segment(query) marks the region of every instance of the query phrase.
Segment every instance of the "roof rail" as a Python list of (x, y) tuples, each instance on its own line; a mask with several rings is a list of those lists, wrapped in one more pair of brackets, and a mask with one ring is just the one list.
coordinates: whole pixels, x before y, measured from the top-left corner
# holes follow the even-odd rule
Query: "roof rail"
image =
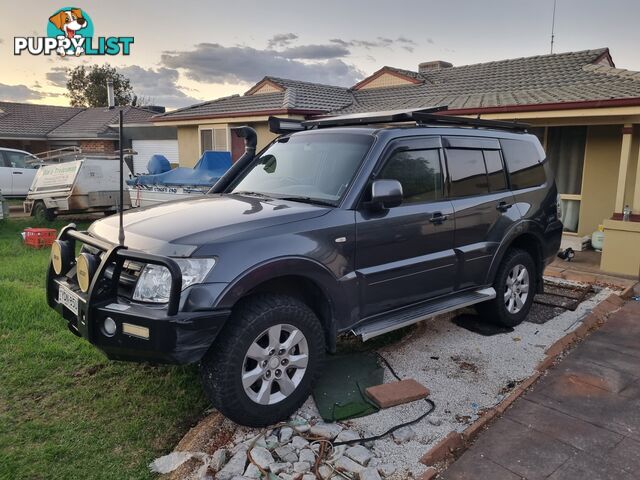
[(453, 116), (441, 115), (425, 112), (415, 112), (413, 116), (416, 121), (419, 125), (454, 125), (467, 126), (477, 128), (502, 129), (506, 130), (527, 131), (530, 125), (524, 123), (481, 119)]
[(348, 126), (363, 125), (379, 123), (388, 123), (416, 121), (416, 114), (432, 114), (436, 112), (447, 110), (447, 106), (434, 106), (434, 107), (410, 109), (357, 113), (310, 120), (302, 122), (302, 126), (309, 128), (314, 127), (321, 128), (339, 126)]

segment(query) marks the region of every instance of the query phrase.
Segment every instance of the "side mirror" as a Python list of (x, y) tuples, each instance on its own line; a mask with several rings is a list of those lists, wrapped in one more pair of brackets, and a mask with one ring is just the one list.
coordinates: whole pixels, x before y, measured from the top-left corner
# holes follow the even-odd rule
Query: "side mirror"
[(401, 183), (399, 181), (392, 179), (383, 179), (379, 180), (375, 180), (371, 186), (371, 200), (370, 205), (375, 209), (386, 209), (396, 207), (402, 203), (403, 197), (403, 192)]

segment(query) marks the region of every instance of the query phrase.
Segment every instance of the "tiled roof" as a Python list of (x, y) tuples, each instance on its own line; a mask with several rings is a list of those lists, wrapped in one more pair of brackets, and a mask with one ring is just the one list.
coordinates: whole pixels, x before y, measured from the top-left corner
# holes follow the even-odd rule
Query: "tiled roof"
[(149, 110), (129, 106), (109, 109), (105, 107), (97, 107), (84, 109), (72, 118), (48, 133), (47, 137), (52, 139), (57, 138), (117, 138), (118, 134), (116, 129), (111, 128), (110, 125), (118, 124), (118, 112), (120, 108), (124, 109), (124, 123), (137, 123), (146, 122), (156, 113)]
[(0, 138), (39, 138), (43, 137), (50, 131), (71, 118), (84, 109), (78, 108), (7, 102), (0, 102)]
[(608, 48), (528, 57), (441, 69), (417, 74), (424, 82), (417, 85), (358, 90), (354, 92), (354, 103), (340, 110), (339, 113), (347, 113), (439, 105), (448, 105), (449, 109), (476, 109), (490, 107), (501, 107), (630, 98), (640, 98), (640, 73), (613, 68), (608, 63)]
[(320, 113), (327, 112), (347, 106), (353, 101), (351, 91), (346, 88), (274, 77), (265, 77), (261, 82), (268, 80), (282, 87), (284, 92), (250, 94), (229, 96), (179, 109), (156, 116), (153, 120), (179, 120), (185, 118), (213, 116), (232, 113), (290, 110), (298, 110), (311, 111)]
[[(88, 108), (82, 108), (6, 102), (0, 102), (0, 138), (23, 138), (54, 139), (59, 138), (72, 139), (95, 138), (117, 138), (117, 132), (108, 126), (118, 122), (118, 107), (112, 110), (100, 107)], [(125, 123), (137, 123), (146, 122), (156, 113), (142, 108), (126, 106), (124, 116)]]
[[(629, 98), (640, 98), (640, 72), (631, 72), (611, 67), (608, 48), (526, 57), (418, 72), (394, 67), (384, 67), (373, 75), (387, 71), (410, 78), (416, 84), (364, 89), (351, 89), (266, 76), (259, 84), (267, 80), (282, 87), (285, 91), (279, 92), (227, 97), (195, 105), (157, 116), (153, 120), (175, 120), (241, 114), (245, 112), (263, 112), (295, 109), (323, 113), (349, 113), (444, 105), (452, 109), (471, 109)], [(365, 80), (357, 85), (365, 85)]]

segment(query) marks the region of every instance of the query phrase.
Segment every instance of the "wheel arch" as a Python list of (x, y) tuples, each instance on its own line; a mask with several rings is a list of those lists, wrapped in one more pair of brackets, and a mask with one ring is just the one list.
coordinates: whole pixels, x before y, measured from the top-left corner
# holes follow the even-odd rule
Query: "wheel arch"
[(337, 333), (338, 329), (336, 319), (346, 314), (347, 308), (345, 295), (341, 291), (338, 280), (326, 267), (312, 260), (299, 258), (287, 258), (273, 261), (257, 266), (241, 275), (227, 287), (216, 304), (218, 308), (232, 309), (242, 300), (257, 293), (274, 293), (292, 296), (301, 300), (312, 309), (321, 322), (325, 334), (327, 347), (331, 351), (335, 351)]
[(486, 281), (487, 284), (492, 284), (498, 269), (506, 253), (512, 248), (519, 248), (529, 253), (533, 258), (536, 269), (536, 292), (542, 292), (543, 286), (542, 278), (544, 269), (543, 240), (543, 234), (533, 225), (529, 222), (519, 225), (510, 231), (501, 244), (491, 264)]

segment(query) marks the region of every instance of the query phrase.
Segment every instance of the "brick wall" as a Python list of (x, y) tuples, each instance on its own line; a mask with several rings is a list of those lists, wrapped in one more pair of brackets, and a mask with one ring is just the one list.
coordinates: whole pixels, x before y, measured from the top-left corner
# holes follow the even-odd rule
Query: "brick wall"
[(113, 153), (115, 150), (115, 142), (110, 140), (83, 140), (78, 143), (83, 152), (90, 153)]

